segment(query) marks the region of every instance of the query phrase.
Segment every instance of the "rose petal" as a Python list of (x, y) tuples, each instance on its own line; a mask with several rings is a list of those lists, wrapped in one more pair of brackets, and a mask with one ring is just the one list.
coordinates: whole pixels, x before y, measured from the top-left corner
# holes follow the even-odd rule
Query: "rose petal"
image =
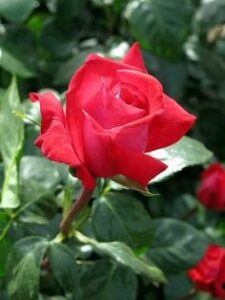
[(164, 94), (163, 102), (165, 109), (161, 114), (157, 115), (151, 120), (149, 128), (149, 136), (147, 145), (146, 152), (165, 147), (170, 145), (178, 141), (181, 137), (185, 135), (192, 126), (196, 119), (196, 117), (186, 111), (178, 104), (172, 99), (165, 95)]
[(116, 171), (112, 162), (111, 138), (109, 135), (87, 112), (83, 111), (84, 115), (83, 131), (85, 158), (89, 170), (97, 177), (110, 177), (116, 174)]
[(147, 71), (144, 65), (144, 64), (141, 53), (139, 44), (137, 42), (132, 45), (128, 52), (122, 60), (123, 63), (131, 65), (136, 67), (141, 70), (145, 73), (147, 73)]
[(84, 106), (85, 111), (86, 111), (104, 128), (108, 129), (123, 125), (142, 118), (145, 114), (145, 110), (130, 105), (124, 102), (111, 93), (106, 86), (103, 81), (100, 91)]
[(57, 120), (63, 124), (64, 126), (65, 122), (65, 117), (64, 112), (59, 101), (58, 100), (51, 92), (47, 92), (42, 94), (36, 93), (29, 93), (29, 97), (32, 102), (37, 102), (37, 100), (40, 104), (40, 109), (42, 118), (41, 125), (41, 132), (42, 134), (46, 132), (51, 124), (52, 120)]
[(132, 150), (137, 151), (143, 153), (146, 147), (146, 145), (148, 134), (148, 124), (144, 123), (142, 124), (137, 125), (139, 126), (132, 127), (126, 126), (122, 126), (110, 129), (109, 132), (112, 137), (113, 141), (117, 144), (121, 146), (123, 146)]
[(147, 103), (146, 104), (148, 113), (151, 114), (156, 111), (164, 108), (163, 101), (163, 91), (161, 83), (155, 78), (153, 76), (132, 70), (118, 70), (117, 72), (118, 76), (121, 81), (132, 85), (138, 87), (139, 90), (145, 95)]
[(39, 100), (42, 119), (41, 124), (41, 135), (36, 139), (35, 143), (40, 149), (44, 156), (51, 160), (68, 165), (74, 168), (76, 168), (77, 176), (83, 181), (86, 188), (92, 189), (94, 186), (94, 180), (87, 170), (78, 157), (76, 152), (73, 147), (71, 138), (68, 130), (64, 113), (59, 101), (55, 97), (53, 94), (49, 93), (40, 94), (36, 93), (30, 93), (29, 96), (32, 102)]
[(57, 162), (64, 163), (72, 167), (76, 167), (80, 165), (80, 162), (77, 157), (72, 147), (70, 138), (68, 132), (64, 126), (63, 124), (58, 121), (53, 121), (51, 125), (47, 131), (43, 134), (38, 137), (35, 142), (36, 146), (40, 148), (43, 155), (47, 157), (49, 159)]
[(115, 166), (119, 174), (125, 175), (132, 180), (138, 183), (144, 187), (149, 183), (149, 181), (161, 172), (165, 170), (168, 167), (164, 163), (150, 156), (145, 155), (141, 153), (127, 149), (118, 145), (113, 145), (113, 150), (114, 160)]

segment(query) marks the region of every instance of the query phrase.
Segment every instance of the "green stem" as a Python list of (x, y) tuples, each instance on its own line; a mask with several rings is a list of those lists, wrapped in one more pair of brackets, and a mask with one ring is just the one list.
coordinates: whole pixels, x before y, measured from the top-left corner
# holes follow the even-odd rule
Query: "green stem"
[(82, 208), (86, 206), (90, 199), (93, 192), (93, 190), (88, 190), (84, 188), (81, 193), (79, 198), (75, 201), (68, 214), (63, 220), (60, 225), (60, 230), (63, 235), (67, 235), (70, 229), (72, 223), (76, 214), (79, 213)]
[(7, 234), (13, 222), (13, 219), (10, 219), (4, 228), (0, 236), (0, 241), (4, 239), (4, 238)]

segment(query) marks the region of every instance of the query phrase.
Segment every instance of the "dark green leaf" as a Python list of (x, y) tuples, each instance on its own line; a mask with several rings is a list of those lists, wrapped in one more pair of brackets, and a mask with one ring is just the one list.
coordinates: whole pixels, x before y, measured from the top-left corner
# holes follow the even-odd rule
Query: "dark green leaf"
[(65, 85), (67, 84), (74, 73), (81, 65), (84, 61), (88, 54), (92, 53), (96, 53), (100, 51), (100, 47), (98, 48), (97, 46), (89, 49), (84, 49), (81, 51), (76, 50), (78, 49), (73, 49), (73, 52), (71, 56), (65, 61), (60, 64), (59, 65), (57, 70), (54, 76), (54, 84), (59, 85)]
[(205, 235), (193, 227), (184, 222), (172, 219), (166, 218), (162, 218), (154, 221), (155, 235), (155, 240), (152, 244), (146, 256), (150, 259), (160, 268), (167, 274), (176, 274), (186, 270), (195, 264), (202, 256), (208, 243), (208, 241)]
[(76, 18), (82, 18), (84, 9), (86, 5), (86, 0), (81, 1), (77, 0), (68, 0), (66, 1), (62, 0), (58, 0), (57, 3), (57, 21), (59, 21), (65, 24), (65, 22), (71, 22), (71, 19)]
[(92, 216), (92, 221), (94, 232), (97, 238), (101, 241), (122, 241), (135, 248), (142, 247), (149, 245), (152, 239), (152, 223), (149, 215), (140, 201), (129, 195), (125, 193), (111, 193), (96, 200)]
[(119, 266), (113, 263), (106, 260), (100, 260), (85, 268), (87, 269), (82, 276), (79, 289), (79, 292), (75, 290), (74, 295), (74, 299), (85, 300), (135, 300), (137, 291), (137, 282), (136, 277), (132, 271), (124, 267)]
[[(67, 24), (63, 27), (55, 22), (55, 20), (50, 21), (46, 22), (43, 28), (41, 36), (41, 42), (44, 49), (48, 51), (52, 54), (57, 57), (61, 57), (63, 58), (68, 56), (71, 52), (74, 47), (75, 47), (76, 43), (77, 34), (76, 33), (76, 28), (70, 24), (68, 26)], [(66, 32), (67, 34), (64, 33)]]
[(76, 286), (80, 275), (78, 271), (78, 267), (75, 262), (75, 256), (68, 247), (62, 244), (54, 243), (53, 242), (50, 246), (49, 251), (49, 255), (50, 265), (53, 273), (59, 284), (67, 291), (73, 291)]
[[(23, 27), (11, 26), (7, 26), (5, 30), (4, 34), (0, 35), (0, 67), (7, 71), (16, 75), (20, 77), (28, 78), (36, 76), (36, 67), (37, 63), (36, 52), (36, 45), (32, 33), (27, 29)], [(26, 54), (29, 53), (29, 55)]]
[(8, 272), (9, 272), (8, 291), (10, 299), (15, 300), (37, 300), (38, 298), (39, 285), (40, 271), (40, 264), (48, 246), (48, 244), (46, 241), (36, 237), (31, 237), (22, 240), (15, 244), (15, 246), (9, 257)]
[(34, 74), (21, 60), (8, 50), (5, 48), (1, 46), (0, 49), (1, 53), (0, 66), (1, 67), (7, 71), (8, 71), (22, 77), (32, 77)]
[(202, 143), (196, 140), (189, 137), (185, 136), (178, 142), (171, 146), (151, 152), (152, 156), (164, 162), (168, 167), (166, 170), (154, 178), (150, 183), (159, 182), (176, 173), (180, 171), (184, 168), (189, 166), (200, 165), (208, 162), (212, 157), (212, 152), (207, 149)]
[(113, 258), (117, 263), (132, 269), (135, 273), (139, 274), (144, 275), (154, 282), (165, 282), (165, 278), (163, 274), (160, 269), (159, 269), (148, 261), (137, 258), (135, 255), (131, 248), (130, 248), (125, 244), (121, 242), (100, 243), (93, 239), (91, 239), (78, 232), (77, 231), (76, 236), (80, 242), (91, 244), (95, 251), (104, 256), (105, 255)]
[(188, 295), (192, 287), (191, 281), (190, 281), (185, 273), (183, 273), (178, 275), (169, 277), (168, 282), (165, 286), (164, 289), (166, 300), (177, 300), (181, 299), (185, 296)]
[(0, 15), (4, 17), (10, 21), (15, 22), (21, 22), (27, 19), (27, 18), (34, 9), (38, 5), (38, 1), (36, 0), (28, 0), (30, 1), (24, 0), (9, 0), (11, 1), (5, 0), (0, 0)]
[(166, 1), (162, 0), (134, 0), (129, 2), (125, 12), (125, 16), (129, 23), (132, 32), (135, 38), (140, 42), (142, 46), (154, 52), (154, 53), (168, 57), (177, 57), (182, 51), (182, 45), (187, 37), (190, 30), (190, 22), (194, 8), (190, 0), (179, 1), (175, 0)]
[(4, 97), (1, 102), (0, 113), (0, 151), (2, 155), (4, 163), (5, 169), (5, 176), (3, 185), (2, 190), (1, 198), (1, 202), (0, 206), (6, 208), (14, 208), (18, 206), (20, 202), (18, 195), (18, 167), (23, 144), (24, 132), (24, 128), (23, 121), (14, 115), (14, 111), (20, 109), (20, 101), (18, 93), (17, 86), (15, 78), (14, 78)]

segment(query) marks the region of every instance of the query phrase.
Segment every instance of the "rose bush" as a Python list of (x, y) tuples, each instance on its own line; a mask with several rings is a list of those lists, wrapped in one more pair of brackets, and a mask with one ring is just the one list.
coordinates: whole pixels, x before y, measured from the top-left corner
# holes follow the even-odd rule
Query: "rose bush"
[(216, 211), (220, 211), (225, 210), (225, 169), (222, 165), (218, 163), (215, 163), (210, 165), (207, 169), (202, 172), (200, 180), (200, 184), (197, 190), (196, 195), (200, 202), (209, 209), (215, 210)]
[(225, 249), (215, 245), (210, 244), (208, 247), (203, 257), (196, 266), (188, 271), (188, 277), (192, 280), (195, 285), (197, 289), (208, 292), (215, 297), (223, 297), (224, 300), (225, 294)]
[(52, 160), (63, 163), (75, 168), (77, 177), (81, 179), (86, 189), (93, 189), (96, 177), (111, 177), (117, 174), (121, 174), (145, 187), (151, 179), (167, 167), (163, 162), (143, 153), (168, 146), (177, 141), (188, 131), (193, 124), (195, 117), (187, 112), (163, 92), (162, 86), (158, 80), (152, 76), (148, 75), (141, 56), (137, 42), (131, 48), (122, 61), (115, 61), (92, 54), (88, 56), (85, 62), (71, 79), (66, 96), (66, 112), (52, 93), (39, 94), (34, 92), (30, 94), (31, 101), (40, 101), (42, 119), (40, 136), (36, 139), (36, 145), (40, 148), (43, 155)]

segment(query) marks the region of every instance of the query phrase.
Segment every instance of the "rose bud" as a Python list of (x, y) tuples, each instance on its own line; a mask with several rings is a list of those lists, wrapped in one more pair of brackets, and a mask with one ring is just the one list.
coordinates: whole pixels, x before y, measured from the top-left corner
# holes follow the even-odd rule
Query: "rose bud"
[(220, 211), (225, 210), (225, 169), (222, 165), (218, 163), (213, 163), (215, 164), (210, 165), (206, 170), (202, 172), (200, 179), (200, 184), (197, 190), (196, 195), (200, 202), (209, 209), (217, 211)]
[(225, 299), (225, 248), (222, 248), (216, 245), (209, 245), (202, 259), (198, 262), (199, 263), (187, 272), (188, 277), (191, 279), (195, 286), (197, 290), (208, 292), (213, 296), (221, 299)]
[(96, 177), (106, 178), (121, 174), (140, 185), (145, 187), (151, 179), (168, 167), (162, 162), (144, 153), (168, 146), (178, 141), (191, 127), (196, 119), (172, 99), (163, 93), (162, 86), (158, 80), (147, 73), (143, 62), (138, 44), (136, 42), (121, 61), (116, 61), (93, 54), (89, 55), (82, 66), (76, 71), (71, 80), (66, 95), (66, 107), (65, 111), (53, 94), (49, 93), (40, 94), (36, 93), (30, 93), (30, 101), (39, 101), (41, 112), (41, 132), (35, 143), (45, 157), (54, 161), (64, 163), (76, 170), (76, 175), (83, 183), (86, 189), (94, 189)]

